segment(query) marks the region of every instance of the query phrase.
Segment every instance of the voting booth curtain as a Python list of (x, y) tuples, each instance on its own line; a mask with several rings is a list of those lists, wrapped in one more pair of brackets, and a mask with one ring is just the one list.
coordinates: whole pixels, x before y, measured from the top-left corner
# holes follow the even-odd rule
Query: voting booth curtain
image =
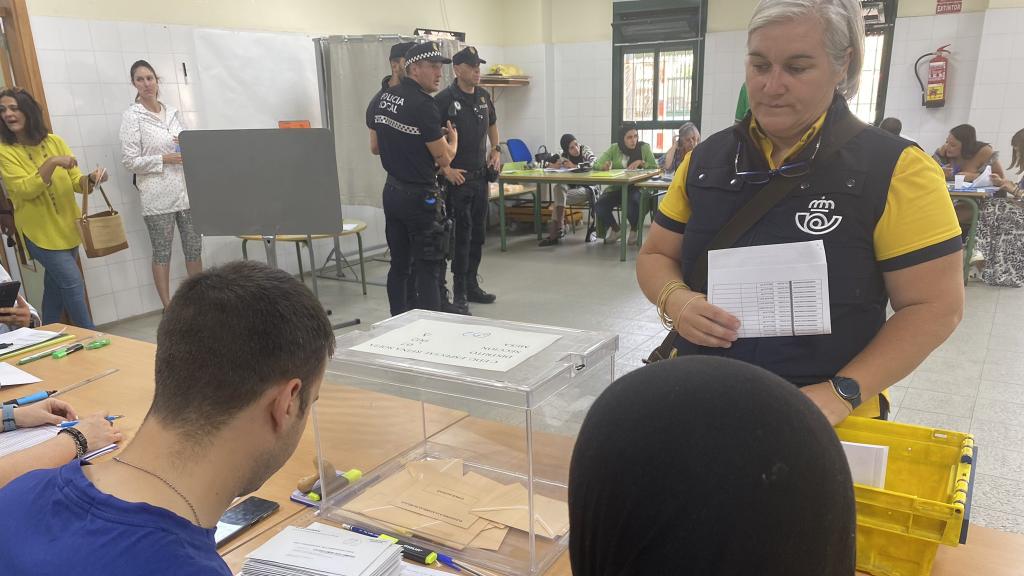
[[(382, 78), (390, 74), (389, 58), (390, 48), (394, 43), (418, 40), (410, 36), (392, 35), (368, 35), (364, 36), (334, 36), (316, 39), (318, 55), (323, 125), (333, 130), (335, 140), (339, 179), (343, 204), (382, 207), (382, 192), (386, 176), (379, 159), (370, 153), (368, 129), (365, 124), (365, 114), (368, 103), (380, 88)], [(456, 40), (430, 39), (437, 41), (443, 53), (449, 58), (461, 48)], [(454, 76), (450, 65), (445, 64), (440, 88), (445, 88), (453, 81)]]

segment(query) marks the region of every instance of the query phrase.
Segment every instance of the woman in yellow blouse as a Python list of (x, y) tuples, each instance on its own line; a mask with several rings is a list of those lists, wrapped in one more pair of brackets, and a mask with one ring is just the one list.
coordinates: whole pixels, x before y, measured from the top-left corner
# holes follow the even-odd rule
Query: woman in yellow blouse
[(83, 175), (69, 147), (59, 136), (50, 133), (43, 119), (40, 106), (29, 93), (19, 88), (0, 90), (0, 168), (8, 195), (14, 207), (15, 218), (29, 252), (45, 269), (42, 321), (47, 324), (61, 321), (61, 313), (66, 310), (72, 324), (90, 329), (94, 327), (85, 298), (84, 283), (77, 262), (77, 250), (80, 240), (75, 221), (82, 214), (74, 194), (90, 191), (93, 185), (106, 180), (106, 171), (99, 167), (91, 174)]

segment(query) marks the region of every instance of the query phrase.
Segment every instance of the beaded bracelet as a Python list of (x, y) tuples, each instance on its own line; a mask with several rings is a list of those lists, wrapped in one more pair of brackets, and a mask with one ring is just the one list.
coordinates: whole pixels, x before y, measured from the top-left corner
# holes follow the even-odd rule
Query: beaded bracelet
[(88, 451), (88, 442), (84, 434), (80, 431), (73, 427), (62, 428), (58, 433), (58, 437), (61, 434), (66, 434), (72, 437), (76, 446), (76, 458), (79, 459), (83, 457)]

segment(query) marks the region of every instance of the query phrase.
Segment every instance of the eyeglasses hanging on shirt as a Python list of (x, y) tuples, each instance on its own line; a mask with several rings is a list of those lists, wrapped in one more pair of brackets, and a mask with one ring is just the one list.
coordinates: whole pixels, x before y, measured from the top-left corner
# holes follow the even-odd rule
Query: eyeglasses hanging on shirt
[(776, 169), (765, 171), (739, 171), (739, 162), (742, 144), (738, 143), (734, 163), (734, 170), (737, 177), (750, 184), (766, 184), (776, 175), (791, 178), (803, 176), (809, 173), (813, 161), (817, 155), (820, 148), (821, 140), (820, 134), (816, 141), (815, 148), (810, 158), (806, 160), (784, 164)]

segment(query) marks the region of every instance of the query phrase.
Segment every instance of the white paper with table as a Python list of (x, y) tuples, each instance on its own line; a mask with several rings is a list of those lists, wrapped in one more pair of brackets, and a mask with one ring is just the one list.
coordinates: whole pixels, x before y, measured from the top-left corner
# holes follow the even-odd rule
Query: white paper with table
[(823, 242), (818, 240), (807, 242), (745, 247), (710, 251), (708, 261), (708, 301), (736, 316), (741, 321), (740, 338), (831, 334), (831, 323), (827, 264)]
[(505, 329), (474, 324), (462, 324), (421, 319), (350, 348), (353, 350), (426, 361), (456, 366), (506, 372), (546, 348), (559, 339), (559, 335)]

